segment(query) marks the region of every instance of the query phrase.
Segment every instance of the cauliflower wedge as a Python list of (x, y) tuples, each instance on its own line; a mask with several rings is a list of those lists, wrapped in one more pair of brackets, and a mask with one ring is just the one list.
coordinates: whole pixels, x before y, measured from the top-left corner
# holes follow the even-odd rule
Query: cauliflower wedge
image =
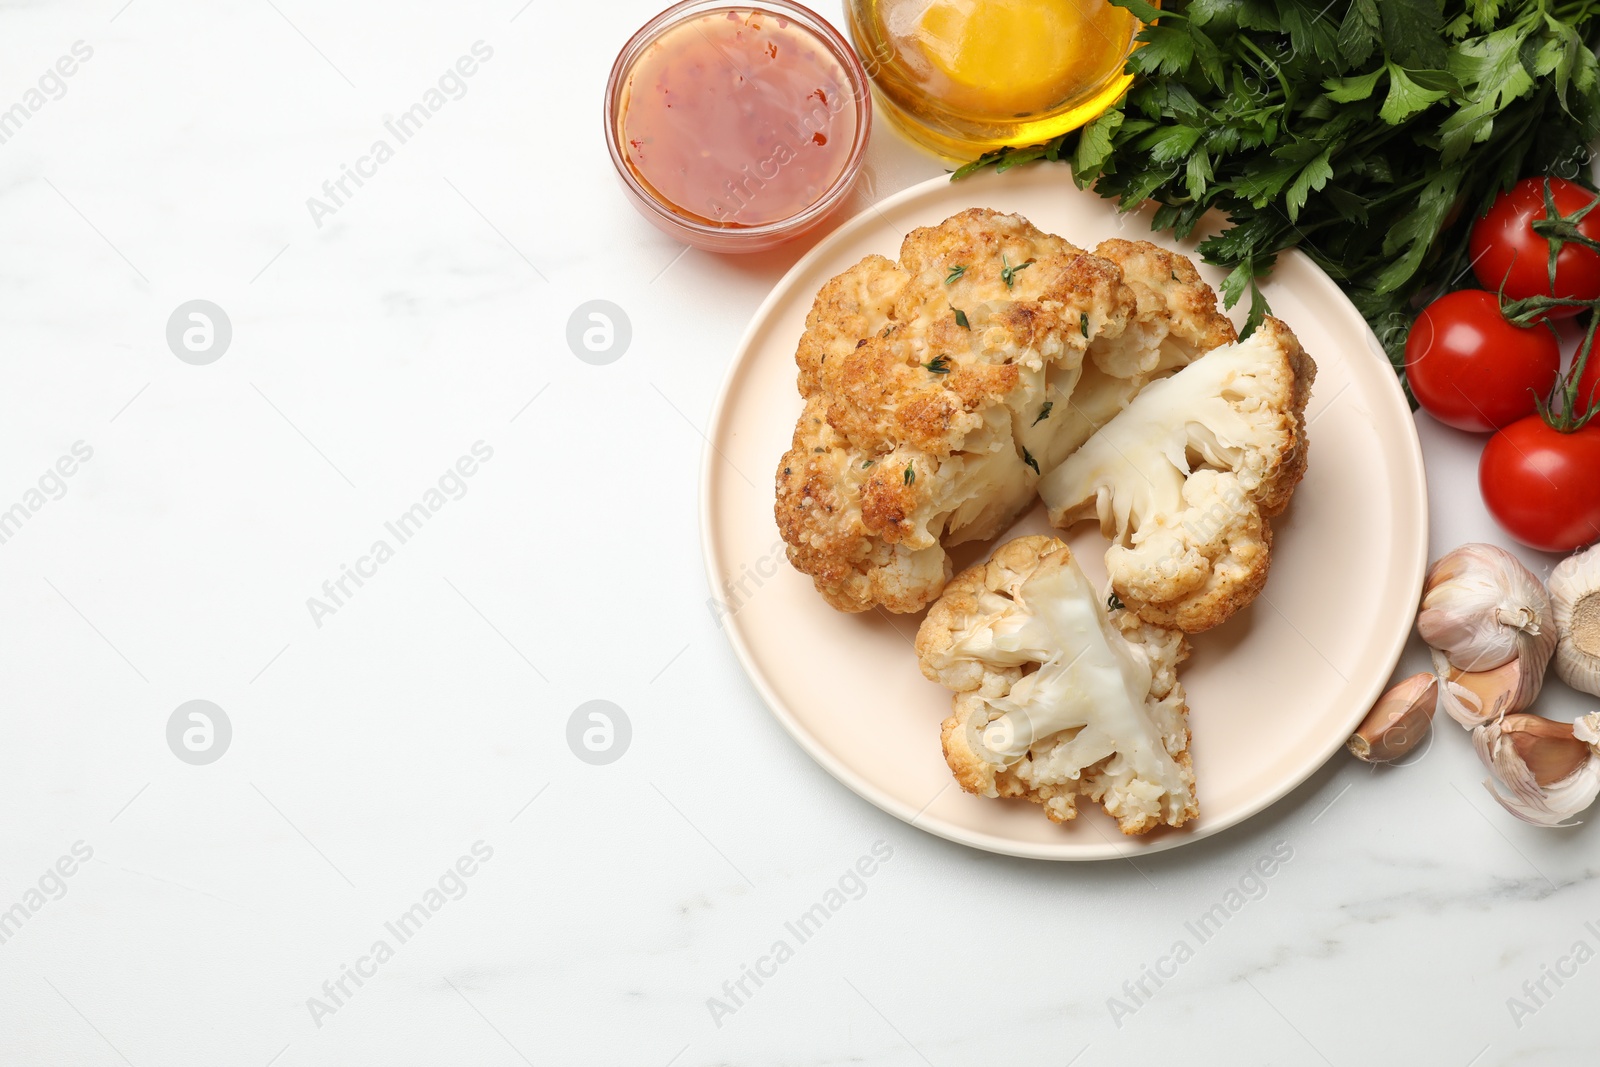
[(1270, 316), (1249, 339), (1205, 353), (1172, 376), (1151, 383), (1080, 448), (1039, 482), (1039, 490), (1058, 529), (1097, 514), (1104, 533), (1114, 541), (1105, 558), (1116, 597), (1147, 622), (1195, 633), (1219, 624), (1255, 599), (1267, 577), (1273, 533), (1267, 519), (1283, 511), (1304, 472), (1308, 455), (1304, 411), (1317, 368), (1286, 325)]
[(968, 792), (989, 797), (1024, 797), (1043, 806), (1047, 818), (1058, 823), (1075, 819), (1079, 796), (1098, 802), (1127, 835), (1141, 834), (1161, 825), (1178, 827), (1199, 814), (1188, 747), (1187, 707), (1175, 668), (1189, 653), (1183, 633), (1145, 623), (1128, 610), (1107, 610), (1062, 541), (1031, 535), (1005, 543), (990, 560), (965, 570), (949, 583), (918, 631), (916, 648), (923, 675), (954, 691), (953, 712), (942, 725), (943, 753), (958, 783)]
[[(1107, 241), (1102, 254), (1086, 252), (1016, 216), (975, 208), (907, 235), (897, 261), (872, 255), (826, 283), (816, 297), (796, 352), (797, 384), (805, 405), (775, 479), (775, 518), (791, 561), (839, 611), (919, 612), (939, 594), (951, 572), (947, 546), (996, 537), (1036, 499), (1039, 473), (1062, 460), (1145, 384), (1234, 336), (1211, 291), (1188, 260), (1146, 242)], [(1085, 373), (1092, 378), (1094, 401), (1075, 392)]]

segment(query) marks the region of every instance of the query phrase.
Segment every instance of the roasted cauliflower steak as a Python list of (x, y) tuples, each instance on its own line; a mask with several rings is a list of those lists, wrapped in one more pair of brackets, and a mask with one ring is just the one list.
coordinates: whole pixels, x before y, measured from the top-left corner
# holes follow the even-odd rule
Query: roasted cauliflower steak
[(1053, 525), (1064, 529), (1080, 519), (1097, 516), (1104, 534), (1113, 540), (1105, 561), (1116, 596), (1145, 621), (1194, 633), (1218, 625), (1255, 598), (1267, 579), (1273, 534), (1268, 520), (1285, 509), (1308, 461), (1304, 411), (1317, 368), (1287, 326), (1270, 316), (1247, 340), (1220, 347), (1197, 358), (1174, 374), (1148, 385), (1038, 485)]
[(988, 561), (966, 569), (949, 583), (919, 628), (915, 647), (924, 676), (954, 691), (953, 710), (941, 727), (945, 759), (964, 791), (986, 797), (1022, 797), (1042, 806), (1048, 819), (1060, 823), (1075, 819), (1080, 797), (1099, 804), (1131, 836), (1162, 826), (1178, 827), (1198, 816), (1184, 691), (1176, 667), (1189, 653), (1184, 633), (1145, 622), (1130, 610), (1106, 606), (1081, 572), (1068, 546), (1052, 537), (1029, 536), (1006, 542)]
[(837, 610), (916, 612), (937, 597), (952, 571), (946, 547), (997, 536), (1035, 499), (1040, 473), (1058, 464), (1116, 414), (1146, 385), (1235, 337), (1233, 329), (1190, 261), (1147, 242), (1107, 241), (1090, 254), (1016, 216), (975, 208), (906, 236), (898, 262), (871, 255), (824, 285), (811, 308), (796, 355), (803, 410), (777, 473), (775, 516), (790, 560)]

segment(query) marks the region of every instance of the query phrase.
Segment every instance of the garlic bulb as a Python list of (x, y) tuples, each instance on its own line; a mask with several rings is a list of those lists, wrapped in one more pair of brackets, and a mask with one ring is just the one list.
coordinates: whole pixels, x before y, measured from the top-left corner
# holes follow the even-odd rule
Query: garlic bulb
[(1575, 724), (1560, 723), (1529, 713), (1513, 713), (1473, 730), (1474, 748), (1495, 777), (1483, 784), (1503, 807), (1524, 821), (1541, 826), (1574, 825), (1566, 821), (1590, 806), (1600, 793), (1600, 754), (1594, 743), (1600, 739), (1600, 714), (1589, 715)]
[(1520, 657), (1534, 673), (1543, 673), (1555, 644), (1549, 597), (1541, 581), (1508, 552), (1490, 544), (1467, 544), (1447, 554), (1435, 563), (1428, 574), (1417, 624), (1419, 634), (1429, 646), (1444, 653), (1452, 665), (1464, 671), (1483, 672)]
[(1538, 694), (1557, 640), (1550, 600), (1543, 583), (1507, 551), (1488, 544), (1467, 544), (1447, 554), (1435, 563), (1428, 574), (1417, 626), (1420, 636), (1434, 651), (1434, 664), (1441, 681), (1440, 705), (1463, 726), (1476, 726), (1495, 716), (1527, 707)]
[(1555, 567), (1550, 579), (1549, 589), (1558, 641), (1554, 658), (1555, 671), (1569, 686), (1587, 693), (1600, 695), (1600, 544), (1565, 559)]

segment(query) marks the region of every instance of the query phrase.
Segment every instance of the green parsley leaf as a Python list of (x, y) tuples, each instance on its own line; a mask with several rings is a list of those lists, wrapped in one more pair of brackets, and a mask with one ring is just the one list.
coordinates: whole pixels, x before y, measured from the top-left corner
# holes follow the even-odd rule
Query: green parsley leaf
[(1195, 42), (1190, 33), (1181, 28), (1164, 24), (1147, 28), (1139, 37), (1146, 45), (1130, 56), (1128, 64), (1135, 72), (1150, 75), (1175, 75), (1188, 66), (1194, 56)]
[(1355, 0), (1347, 9), (1338, 31), (1337, 44), (1340, 54), (1351, 66), (1359, 66), (1365, 63), (1372, 54), (1378, 43), (1381, 26), (1376, 0)]
[(1038, 462), (1025, 447), (1022, 451), (1022, 457), (1026, 465), (1032, 468), (1036, 474), (1041, 474)]
[(1073, 173), (1080, 186), (1085, 187), (1101, 170), (1111, 155), (1113, 148), (1113, 133), (1123, 125), (1124, 116), (1122, 111), (1113, 109), (1103, 113), (1083, 128), (1073, 161)]
[(1270, 313), (1270, 307), (1260, 291), (1253, 276), (1248, 284), (1251, 297), (1251, 304), (1244, 323), (1239, 332), (1240, 340), (1248, 339), (1262, 323), (1266, 315)]
[(1291, 184), (1286, 196), (1286, 205), (1291, 222), (1297, 219), (1311, 192), (1323, 189), (1334, 173), (1330, 160), (1330, 150), (1325, 149), (1308, 163)]
[(1387, 71), (1387, 67), (1380, 67), (1364, 75), (1328, 79), (1322, 83), (1330, 101), (1337, 103), (1350, 103), (1365, 100), (1371, 97), (1379, 80)]
[(1378, 0), (1383, 48), (1393, 60), (1408, 67), (1427, 68), (1443, 68), (1448, 47), (1443, 32), (1443, 17), (1439, 5), (1433, 0)]
[(1031, 425), (1036, 425), (1040, 422), (1049, 417), (1053, 408), (1053, 401), (1046, 401), (1042, 406), (1037, 416)]
[(1126, 606), (1114, 592), (1107, 598), (1107, 611), (1124, 610)]
[(1167, 14), (1145, 0), (1126, 0), (1126, 2), (1118, 5), (1125, 8), (1143, 23), (1150, 24), (1166, 16)]
[(1454, 161), (1463, 157), (1473, 144), (1489, 138), (1493, 131), (1495, 117), (1513, 101), (1534, 87), (1534, 82), (1521, 60), (1521, 37), (1509, 28), (1463, 42), (1451, 59), (1450, 69), (1474, 89), (1471, 98), (1439, 126), (1445, 162)]
[[(1214, 177), (1210, 154), (1206, 147), (1200, 146), (1191, 153), (1185, 162), (1185, 187), (1196, 201), (1203, 203), (1206, 194), (1205, 190)], [(1177, 280), (1175, 272), (1172, 280)]]
[(951, 309), (954, 313), (956, 323), (962, 328), (970, 330), (971, 328), (970, 323), (965, 312), (952, 306)]
[(1003, 252), (1002, 257), (1003, 266), (1000, 275), (1008, 290), (1013, 287), (1016, 273), (1035, 263), (1032, 259), (1015, 266), (1010, 265), (1006, 256)]
[(1379, 113), (1380, 118), (1391, 125), (1398, 125), (1427, 107), (1449, 95), (1447, 90), (1424, 88), (1411, 74), (1399, 67), (1391, 65), (1388, 69), (1390, 78), (1388, 94)]

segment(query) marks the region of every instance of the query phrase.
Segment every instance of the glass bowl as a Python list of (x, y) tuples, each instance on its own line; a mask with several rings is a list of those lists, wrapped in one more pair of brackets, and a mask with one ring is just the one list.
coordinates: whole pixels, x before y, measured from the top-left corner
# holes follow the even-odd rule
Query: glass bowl
[[(850, 45), (826, 20), (801, 4), (785, 0), (760, 0), (747, 4), (732, 4), (724, 0), (684, 0), (651, 19), (622, 47), (611, 70), (605, 97), (605, 133), (607, 146), (617, 174), (628, 197), (645, 218), (668, 235), (699, 248), (719, 252), (755, 252), (771, 248), (813, 229), (842, 205), (852, 189), (863, 162), (872, 120), (871, 92), (866, 73)], [(770, 15), (786, 30), (791, 24), (808, 33), (840, 67), (847, 84), (835, 99), (855, 113), (855, 130), (840, 172), (816, 198), (783, 218), (752, 224), (724, 221), (693, 212), (664, 198), (642, 180), (622, 146), (622, 119), (633, 89), (631, 79), (636, 64), (652, 45), (689, 20), (724, 12), (742, 16), (750, 13)], [(752, 181), (748, 164), (739, 172), (730, 172), (730, 180)]]
[(1133, 79), (1124, 68), (1142, 24), (1130, 13), (1103, 0), (844, 0), (850, 35), (865, 61), (884, 115), (913, 140), (947, 159), (965, 161), (993, 148), (1042, 143), (1087, 123), (1117, 101)]

